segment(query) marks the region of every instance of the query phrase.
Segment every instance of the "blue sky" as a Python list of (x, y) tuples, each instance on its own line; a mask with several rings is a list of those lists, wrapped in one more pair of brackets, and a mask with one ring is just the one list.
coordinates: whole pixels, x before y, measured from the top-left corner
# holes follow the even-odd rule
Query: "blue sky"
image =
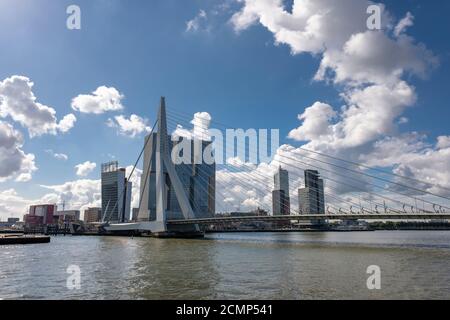
[[(21, 1), (3, 0), (0, 4), (0, 40), (2, 44), (0, 64), (0, 81), (15, 75), (27, 76), (34, 84), (33, 92), (39, 102), (55, 109), (58, 120), (71, 112), (78, 118), (73, 128), (66, 133), (48, 134), (30, 138), (26, 128), (8, 118), (0, 119), (13, 125), (24, 137), (23, 152), (34, 154), (37, 168), (29, 182), (17, 182), (12, 179), (0, 182), (0, 191), (14, 189), (22, 198), (37, 199), (49, 191), (38, 185), (59, 185), (79, 178), (74, 167), (86, 161), (96, 162), (97, 168), (84, 178), (98, 180), (100, 163), (111, 160), (111, 154), (123, 165), (133, 164), (143, 142), (143, 133), (133, 138), (118, 134), (116, 128), (107, 127), (106, 121), (114, 116), (135, 114), (147, 119), (150, 126), (154, 121), (159, 96), (166, 95), (168, 107), (190, 114), (200, 111), (207, 111), (214, 120), (240, 128), (280, 128), (282, 141), (298, 146), (301, 142), (286, 138), (289, 132), (300, 125), (297, 115), (318, 100), (339, 109), (344, 103), (340, 95), (343, 85), (312, 80), (319, 66), (320, 56), (307, 53), (293, 54), (288, 44), (274, 44), (274, 35), (262, 24), (255, 24), (239, 32), (235, 31), (230, 21), (231, 16), (242, 8), (242, 3), (226, 1), (227, 7), (220, 6), (221, 1), (133, 1), (109, 0), (81, 1), (25, 0)], [(404, 77), (415, 88), (418, 101), (401, 114), (410, 120), (397, 128), (399, 132), (418, 132), (427, 134), (428, 143), (433, 143), (437, 137), (449, 134), (448, 120), (450, 116), (449, 100), (450, 50), (448, 13), (450, 9), (449, 1), (393, 1), (384, 1), (389, 11), (396, 19), (401, 19), (409, 11), (415, 16), (414, 25), (408, 29), (408, 34), (418, 42), (423, 42), (439, 60), (439, 64), (424, 80), (409, 74)], [(125, 97), (121, 100), (123, 111), (98, 114), (84, 114), (71, 109), (71, 100), (81, 94), (89, 94), (101, 86), (114, 87)], [(82, 15), (82, 30), (67, 30), (66, 25), (66, 7), (71, 4), (80, 5)], [(196, 16), (203, 9), (209, 17), (202, 22), (197, 30), (186, 30), (187, 22)], [(55, 159), (47, 149), (68, 155), (67, 161)]]

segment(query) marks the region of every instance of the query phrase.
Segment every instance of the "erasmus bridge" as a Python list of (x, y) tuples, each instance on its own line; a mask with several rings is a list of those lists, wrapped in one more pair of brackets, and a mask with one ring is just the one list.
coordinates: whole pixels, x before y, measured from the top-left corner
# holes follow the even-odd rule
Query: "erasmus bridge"
[[(109, 221), (108, 216), (104, 217), (104, 229), (109, 232), (120, 232), (147, 233), (157, 236), (189, 235), (202, 234), (200, 226), (234, 222), (273, 222), (341, 220), (450, 220), (450, 198), (444, 195), (450, 194), (450, 189), (439, 185), (396, 174), (391, 172), (342, 159), (315, 151), (299, 148), (277, 155), (276, 160), (279, 166), (289, 170), (293, 175), (296, 182), (301, 180), (301, 174), (306, 170), (315, 169), (321, 172), (321, 176), (326, 183), (325, 192), (318, 207), (323, 207), (322, 212), (304, 212), (295, 209), (286, 202), (277, 204), (283, 214), (276, 214), (264, 200), (272, 191), (271, 176), (260, 170), (253, 170), (228, 162), (220, 167), (221, 181), (215, 179), (216, 165), (214, 165), (214, 177), (212, 185), (204, 167), (196, 165), (187, 168), (202, 181), (197, 182), (195, 191), (186, 187), (185, 178), (181, 176), (178, 165), (174, 163), (171, 156), (173, 144), (168, 133), (168, 124), (178, 128), (183, 128), (192, 124), (188, 115), (173, 111), (167, 118), (165, 100), (162, 96), (159, 107), (158, 116), (129, 176), (131, 177), (143, 155), (144, 162), (140, 188), (139, 212), (137, 221), (129, 223), (120, 223)], [(235, 200), (242, 202), (248, 197), (246, 193), (253, 193), (253, 205), (272, 213), (272, 215), (249, 214), (244, 216), (215, 215), (216, 212), (225, 212), (230, 211), (226, 204), (229, 199), (229, 189), (237, 187), (238, 192)], [(203, 197), (210, 208), (205, 208), (192, 200), (194, 191)], [(175, 214), (170, 206), (175, 200), (178, 213)], [(352, 196), (347, 195), (339, 190), (343, 188), (351, 191)], [(217, 122), (210, 121), (225, 129), (229, 128)]]

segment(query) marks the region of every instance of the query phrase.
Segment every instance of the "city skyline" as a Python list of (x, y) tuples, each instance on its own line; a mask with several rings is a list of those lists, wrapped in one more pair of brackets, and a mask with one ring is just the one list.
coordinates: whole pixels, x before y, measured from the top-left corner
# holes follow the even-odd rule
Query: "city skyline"
[[(349, 18), (330, 2), (322, 1), (311, 12), (320, 11), (323, 3), (336, 15), (336, 35), (319, 27), (315, 42), (280, 36), (284, 25), (270, 25), (262, 18), (265, 9), (251, 6), (252, 1), (239, 3), (234, 1), (189, 3), (159, 2), (145, 9), (132, 3), (124, 10), (120, 1), (90, 3), (86, 1), (78, 2), (83, 14), (81, 30), (68, 30), (65, 26), (67, 2), (41, 4), (15, 5), (5, 1), (0, 14), (5, 27), (0, 31), (0, 40), (9, 44), (0, 63), (0, 144), (2, 161), (0, 173), (0, 218), (22, 217), (29, 205), (38, 202), (62, 204), (65, 200), (69, 209), (100, 207), (100, 163), (117, 160), (130, 171), (144, 139), (156, 119), (156, 107), (160, 95), (168, 95), (170, 109), (190, 115), (193, 124), (179, 123), (188, 131), (193, 127), (215, 126), (214, 121), (240, 128), (280, 128), (280, 153), (297, 151), (302, 146), (338, 157), (450, 187), (450, 139), (446, 122), (450, 112), (446, 106), (450, 93), (443, 88), (449, 79), (449, 44), (439, 40), (434, 31), (444, 27), (441, 18), (449, 4), (433, 4), (414, 2), (406, 4), (390, 1), (385, 2), (390, 25), (377, 33), (367, 32), (365, 24), (366, 11), (357, 11), (363, 1), (349, 11), (354, 17), (348, 30), (338, 23)], [(247, 199), (237, 200), (242, 191), (237, 184), (226, 196), (230, 208), (254, 209), (260, 201), (270, 205), (270, 198), (249, 192)], [(268, 166), (263, 163), (249, 169), (255, 172), (266, 172), (268, 185), (280, 163), (276, 160)], [(367, 46), (368, 60), (352, 57), (343, 48), (345, 43), (359, 54), (356, 39)], [(137, 207), (141, 170), (133, 178), (133, 207)], [(56, 54), (42, 55), (46, 47), (61, 41)], [(288, 19), (292, 11), (288, 1), (279, 20)], [(404, 56), (388, 57), (389, 48), (394, 48)], [(218, 170), (217, 181), (223, 184), (228, 178)], [(331, 192), (344, 195), (355, 190), (342, 189)], [(13, 42), (8, 30), (19, 30)], [(120, 37), (131, 30), (137, 33), (133, 37)], [(303, 22), (299, 17), (298, 31), (301, 35)], [(15, 91), (23, 93), (24, 101), (15, 96)], [(335, 51), (321, 49), (321, 44), (326, 44)], [(299, 180), (291, 182), (291, 188), (298, 188)], [(98, 35), (104, 35), (105, 42), (97, 42)], [(280, 5), (271, 2), (275, 13)], [(165, 33), (157, 32), (156, 26), (164, 29)], [(296, 1), (300, 7), (308, 2)]]
[[(127, 300), (140, 301), (144, 311), (182, 318), (271, 317), (286, 313), (297, 317), (308, 300), (444, 300), (450, 297), (450, 89), (449, 1), (399, 0), (138, 0), (0, 0), (0, 249), (0, 300), (44, 301), (61, 300), (100, 300), (127, 307)], [(104, 314), (104, 303), (96, 309)]]

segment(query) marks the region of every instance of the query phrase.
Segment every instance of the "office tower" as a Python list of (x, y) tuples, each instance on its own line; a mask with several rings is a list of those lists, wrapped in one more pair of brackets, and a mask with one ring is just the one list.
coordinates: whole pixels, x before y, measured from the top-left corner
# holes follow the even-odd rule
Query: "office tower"
[[(169, 135), (168, 140), (168, 146), (171, 151), (177, 144), (186, 142), (184, 139), (188, 140), (186, 144), (191, 146), (191, 160), (186, 163), (175, 164), (175, 171), (185, 191), (192, 208), (198, 218), (212, 217), (215, 213), (215, 180), (216, 168), (215, 163), (209, 164), (202, 161), (194, 161), (196, 151), (195, 145), (201, 146), (201, 153), (213, 142), (200, 140), (195, 138), (191, 139), (184, 137), (180, 137), (174, 141)], [(157, 137), (157, 133), (153, 133), (145, 138), (144, 159), (143, 173), (141, 177), (141, 195), (148, 194), (148, 197), (143, 197), (139, 210), (138, 221), (156, 220), (156, 152), (151, 152), (156, 149)], [(182, 219), (183, 215), (173, 187), (166, 169), (164, 166), (163, 170), (165, 185), (164, 204), (168, 219)]]
[(281, 165), (278, 170), (274, 176), (274, 189), (272, 192), (272, 209), (273, 215), (290, 215), (290, 208), (289, 185), (289, 178), (288, 171), (281, 168)]
[(102, 210), (104, 221), (115, 222), (123, 222), (128, 221), (130, 217), (131, 197), (131, 192), (132, 186), (131, 182), (126, 179), (125, 168), (119, 168), (117, 160), (109, 163), (102, 164), (101, 173)]
[(88, 223), (99, 222), (101, 221), (102, 217), (101, 212), (102, 212), (101, 208), (95, 207), (90, 207), (84, 211), (84, 222)]
[(274, 179), (274, 190), (282, 190), (288, 197), (289, 195), (289, 176), (288, 171), (281, 168), (281, 165), (276, 173), (275, 172)]
[(324, 184), (322, 179), (320, 179), (319, 171), (313, 170), (305, 170), (305, 187), (298, 190), (299, 204), (299, 209), (300, 213), (305, 214), (325, 214)]

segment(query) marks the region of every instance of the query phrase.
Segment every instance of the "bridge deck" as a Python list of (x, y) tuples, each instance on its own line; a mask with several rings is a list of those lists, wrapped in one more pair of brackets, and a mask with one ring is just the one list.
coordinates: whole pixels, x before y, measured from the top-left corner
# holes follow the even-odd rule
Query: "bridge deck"
[(287, 221), (294, 220), (298, 221), (307, 220), (319, 220), (323, 219), (332, 220), (347, 220), (351, 219), (374, 220), (450, 220), (450, 213), (419, 213), (415, 214), (409, 213), (370, 214), (364, 213), (366, 214), (316, 214), (294, 215), (261, 216), (224, 217), (219, 217), (178, 220), (168, 220), (167, 224), (177, 225), (188, 224), (211, 224), (229, 222), (264, 222)]

